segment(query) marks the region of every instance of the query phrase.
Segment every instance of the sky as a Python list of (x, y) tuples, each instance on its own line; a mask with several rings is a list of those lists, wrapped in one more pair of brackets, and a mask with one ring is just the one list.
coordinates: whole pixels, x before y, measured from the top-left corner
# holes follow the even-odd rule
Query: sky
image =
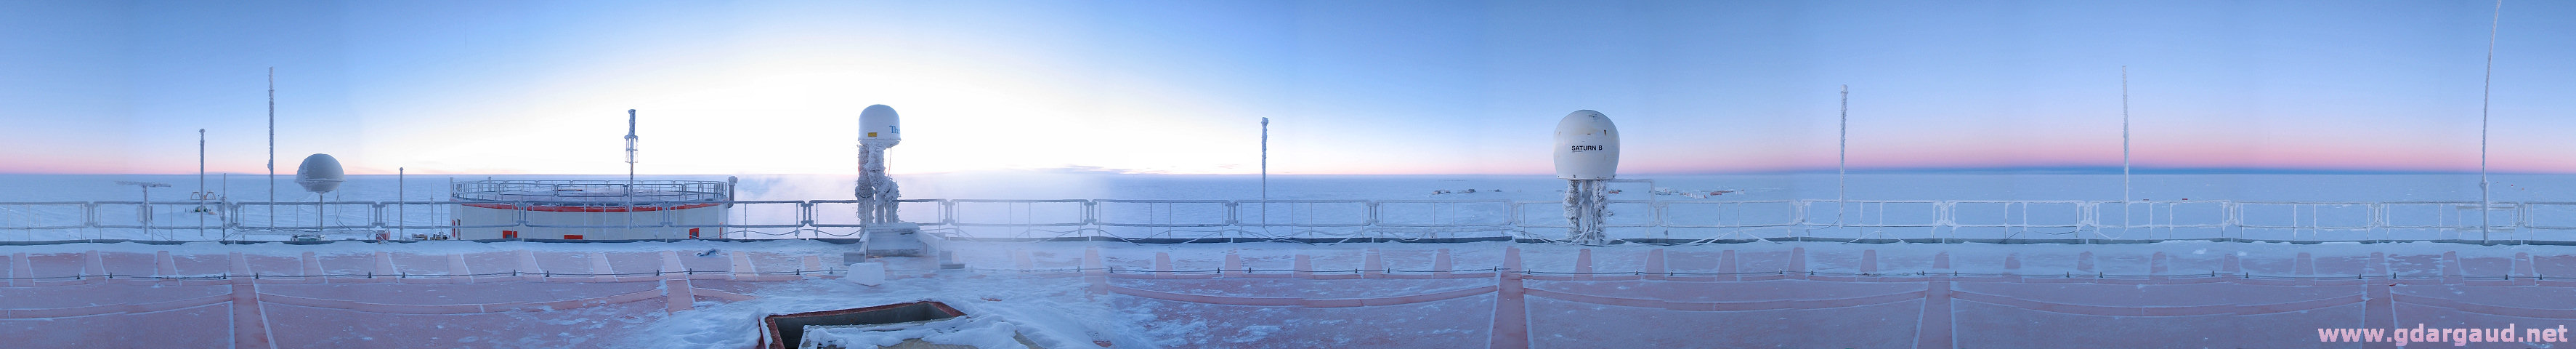
[[(1623, 173), (1745, 173), (1834, 170), (1838, 152), (1838, 89), (1849, 85), (1848, 165), (1855, 170), (2114, 170), (2122, 163), (2123, 69), (2132, 162), (2143, 169), (2234, 171), (2473, 172), (2478, 168), (2482, 88), (2496, 3), (2467, 1), (2035, 1), (2029, 2), (1787, 1), (1392, 1), (19, 1), (0, 1), (0, 173), (195, 174), (198, 129), (205, 129), (207, 171), (262, 174), (268, 154), (269, 72), (274, 67), (277, 171), (289, 174), (306, 154), (328, 153), (363, 174), (622, 174), (625, 110), (638, 109), (643, 174), (847, 174), (856, 172), (856, 116), (868, 104), (888, 104), (903, 114), (905, 141), (889, 154), (893, 174), (1033, 170), (1115, 173), (1245, 174), (1261, 172), (1261, 118), (1270, 118), (1268, 172), (1276, 174), (1548, 174), (1553, 124), (1575, 109), (1600, 110), (1621, 127)], [(2576, 45), (2576, 2), (2505, 2), (2496, 31), (2488, 151), (2495, 172), (2576, 174)]]

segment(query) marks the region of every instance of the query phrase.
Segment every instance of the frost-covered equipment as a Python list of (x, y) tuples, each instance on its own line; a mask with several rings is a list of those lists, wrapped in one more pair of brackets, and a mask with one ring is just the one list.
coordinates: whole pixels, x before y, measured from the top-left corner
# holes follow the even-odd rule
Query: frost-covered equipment
[(308, 191), (316, 194), (316, 235), (324, 232), (319, 227), (328, 225), (327, 205), (322, 205), (325, 201), (323, 195), (336, 190), (345, 179), (345, 173), (339, 162), (330, 155), (317, 153), (309, 156), (300, 164), (296, 172), (296, 183), (303, 187)]
[(345, 174), (341, 165), (334, 157), (326, 154), (314, 154), (307, 157), (298, 168), (296, 174), (296, 183), (302, 186), (308, 191), (319, 194), (335, 191), (345, 179)]
[(881, 104), (865, 107), (860, 116), (859, 141), (859, 169), (860, 175), (855, 188), (859, 209), (857, 213), (861, 224), (887, 223), (896, 221), (896, 201), (900, 194), (895, 182), (885, 174), (886, 166), (885, 161), (886, 151), (901, 141), (898, 113), (890, 107)]
[(629, 133), (624, 136), (625, 146), (625, 162), (629, 164), (629, 174), (628, 179), (631, 183), (635, 178), (637, 160), (638, 144), (640, 139), (637, 133), (637, 118), (635, 109), (629, 109)]
[(1614, 178), (1619, 154), (1619, 141), (1615, 126), (1604, 114), (1590, 110), (1578, 110), (1561, 119), (1554, 134), (1554, 163), (1559, 177), (1570, 181), (1565, 202), (1566, 213), (1573, 226), (1566, 240), (1578, 244), (1596, 245), (1608, 242), (1601, 226), (1607, 205), (1606, 182)]
[[(142, 192), (142, 204), (137, 206), (138, 210), (137, 216), (141, 226), (147, 227), (152, 226), (154, 212), (152, 209), (151, 198), (149, 194), (150, 188), (157, 187), (170, 187), (171, 185), (165, 183), (151, 182), (125, 181), (115, 181), (116, 184), (121, 186), (128, 185), (136, 186), (140, 188)], [(150, 236), (148, 228), (145, 236)], [(199, 225), (203, 225), (201, 217)]]
[(724, 236), (727, 219), (726, 205), (733, 199), (733, 184), (719, 181), (645, 180), (485, 180), (454, 183), (451, 200), (457, 202), (455, 237), (468, 240), (517, 239), (613, 240), (714, 238)]
[(859, 123), (859, 177), (854, 188), (857, 201), (857, 217), (865, 234), (867, 253), (872, 256), (922, 256), (928, 253), (929, 247), (918, 238), (918, 224), (900, 222), (897, 210), (900, 193), (897, 183), (886, 174), (886, 151), (901, 141), (899, 117), (896, 111), (887, 105), (868, 106), (861, 113)]

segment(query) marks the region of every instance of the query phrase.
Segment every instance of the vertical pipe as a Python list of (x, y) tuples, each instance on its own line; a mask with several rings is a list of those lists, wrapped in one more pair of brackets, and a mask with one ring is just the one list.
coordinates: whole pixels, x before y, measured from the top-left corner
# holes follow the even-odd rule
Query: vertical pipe
[(1837, 177), (1838, 183), (1836, 226), (1841, 227), (1844, 223), (1844, 213), (1847, 203), (1847, 160), (1848, 138), (1848, 85), (1842, 85), (1840, 94), (1841, 98), (1840, 114), (1838, 130), (1838, 170)]
[(1572, 226), (1566, 239), (1569, 242), (1586, 245), (1598, 245), (1607, 244), (1606, 235), (1601, 226), (1603, 222), (1602, 216), (1606, 210), (1606, 180), (1592, 179), (1569, 179), (1566, 202), (1566, 213)]
[(1260, 162), (1260, 193), (1262, 216), (1261, 221), (1266, 233), (1267, 225), (1267, 212), (1266, 208), (1268, 203), (1267, 192), (1267, 146), (1269, 118), (1263, 117), (1261, 120), (1261, 130), (1260, 149), (1261, 153)]
[[(218, 194), (218, 204), (224, 204), (229, 200), (228, 194), (229, 190), (229, 173), (220, 174), (220, 185), (221, 189)], [(223, 217), (227, 219), (224, 228), (219, 229), (219, 239), (228, 239), (229, 235), (229, 229), (237, 223), (238, 223), (237, 216), (232, 216), (230, 212), (226, 212)], [(229, 205), (218, 206), (224, 207)]]
[(206, 148), (205, 133), (205, 129), (199, 129), (200, 136), (199, 151), (199, 188), (191, 198), (197, 201), (197, 209), (202, 211), (195, 212), (199, 220), (198, 228), (199, 238), (203, 238), (205, 221), (205, 200), (210, 192), (207, 189), (207, 180), (205, 168), (205, 152)]
[(276, 215), (274, 211), (276, 207), (275, 184), (276, 169), (275, 162), (275, 121), (274, 112), (275, 106), (274, 67), (270, 67), (268, 77), (269, 90), (268, 115), (268, 158), (266, 166), (268, 173), (268, 204), (269, 227), (274, 230), (276, 226)]
[(2125, 66), (2121, 66), (2122, 107), (2122, 119), (2123, 199), (2120, 206), (2123, 217), (2123, 236), (2125, 236), (2132, 224), (2129, 219), (2132, 215), (2130, 209), (2132, 197), (2131, 177), (2131, 154), (2129, 100), (2128, 95), (2128, 77)]
[(626, 145), (626, 161), (629, 165), (629, 176), (623, 192), (625, 200), (623, 211), (618, 214), (622, 227), (619, 234), (632, 235), (632, 220), (635, 214), (634, 193), (636, 189), (635, 171), (637, 160), (637, 147), (639, 139), (636, 130), (636, 109), (629, 109), (629, 133), (624, 138)]
[(879, 223), (881, 219), (875, 215), (881, 210), (877, 207), (880, 199), (880, 182), (884, 150), (881, 146), (863, 144), (861, 152), (862, 164), (860, 189), (862, 197), (861, 209), (862, 213), (859, 218), (862, 224), (870, 224)]

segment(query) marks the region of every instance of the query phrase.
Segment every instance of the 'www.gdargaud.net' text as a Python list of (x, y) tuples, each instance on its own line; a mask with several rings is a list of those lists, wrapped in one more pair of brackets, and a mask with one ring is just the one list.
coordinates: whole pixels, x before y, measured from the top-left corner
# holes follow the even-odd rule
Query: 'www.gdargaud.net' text
[(2511, 324), (2504, 328), (2427, 328), (2422, 323), (2413, 328), (2382, 329), (2378, 328), (2330, 328), (2318, 329), (2321, 342), (2345, 342), (2392, 343), (2399, 347), (2414, 343), (2448, 343), (2454, 346), (2464, 346), (2470, 343), (2568, 342), (2567, 328), (2563, 325), (2552, 328), (2515, 328), (2519, 325)]

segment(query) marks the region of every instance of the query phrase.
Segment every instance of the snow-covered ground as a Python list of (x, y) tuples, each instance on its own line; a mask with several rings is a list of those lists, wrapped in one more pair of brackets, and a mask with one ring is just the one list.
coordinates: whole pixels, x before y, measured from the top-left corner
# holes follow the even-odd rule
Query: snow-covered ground
[[(1936, 331), (1963, 347), (2023, 346), (2070, 343), (2117, 347), (2147, 339), (2187, 346), (2312, 346), (2313, 329), (2378, 323), (2448, 326), (2549, 326), (2568, 318), (2567, 285), (2552, 275), (2576, 275), (2576, 256), (2560, 246), (2485, 246), (2439, 243), (2301, 245), (2205, 242), (2099, 245), (1773, 243), (1590, 247), (1494, 242), (1447, 244), (1313, 244), (1267, 243), (1152, 245), (1091, 242), (954, 242), (947, 245), (969, 269), (940, 271), (930, 259), (890, 258), (893, 279), (877, 287), (849, 283), (831, 271), (764, 281), (679, 273), (686, 286), (678, 289), (656, 270), (730, 271), (729, 255), (745, 253), (756, 271), (777, 273), (836, 263), (853, 246), (792, 241), (569, 244), (436, 242), (406, 244), (224, 245), (66, 244), (0, 247), (13, 279), (0, 303), (17, 338), (61, 346), (144, 344), (197, 347), (240, 343), (237, 293), (234, 259), (263, 281), (253, 283), (265, 339), (282, 347), (746, 347), (757, 342), (760, 316), (934, 300), (967, 312), (969, 318), (918, 331), (931, 343), (1011, 345), (1014, 332), (1043, 347), (1472, 347), (1493, 345), (1508, 323), (1522, 323), (1529, 345), (1541, 347), (1660, 346), (1915, 346)], [(1925, 319), (1927, 288), (1949, 294), (1950, 318)], [(2079, 334), (2029, 332), (2029, 323), (2081, 324)], [(534, 309), (519, 304), (607, 298), (642, 296)], [(686, 307), (665, 304), (673, 289), (697, 291)], [(176, 335), (146, 338), (118, 334), (137, 325)], [(301, 282), (299, 266), (306, 260), (328, 280)], [(1515, 317), (1496, 305), (1507, 293), (1525, 312)], [(2217, 328), (2228, 323), (2225, 336), (2172, 337)], [(530, 269), (512, 257), (523, 249), (536, 257)], [(484, 274), (462, 283), (445, 276)], [(202, 305), (169, 303), (219, 297)]]

